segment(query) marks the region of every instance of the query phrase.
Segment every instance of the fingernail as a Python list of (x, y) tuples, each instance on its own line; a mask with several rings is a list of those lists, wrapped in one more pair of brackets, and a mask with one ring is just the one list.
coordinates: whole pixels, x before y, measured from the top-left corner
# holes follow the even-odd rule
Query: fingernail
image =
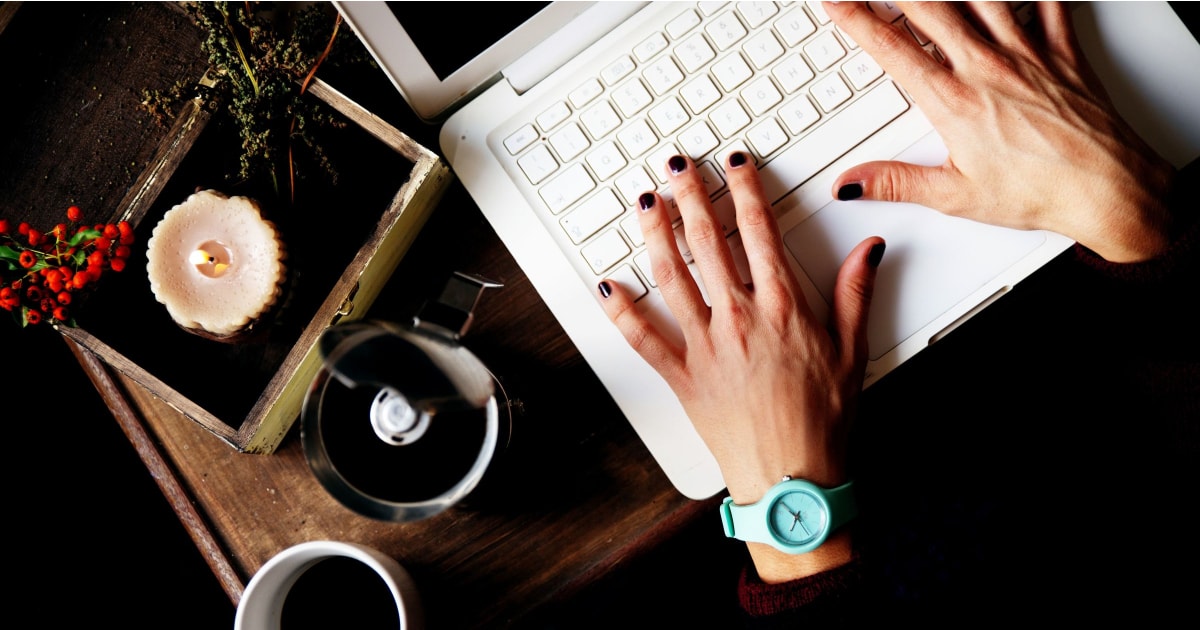
[(681, 156), (677, 155), (670, 158), (667, 163), (670, 170), (673, 174), (678, 174), (683, 172), (687, 166), (687, 161)]
[(849, 183), (842, 186), (838, 189), (837, 196), (838, 200), (853, 200), (862, 197), (863, 193), (863, 186), (861, 182), (856, 182), (854, 183)]
[(611, 296), (612, 292), (612, 288), (608, 281), (601, 281), (598, 286), (598, 288), (603, 298), (607, 298)]
[(739, 167), (744, 165), (747, 160), (746, 154), (740, 151), (735, 151), (729, 155), (728, 159), (730, 167)]
[(868, 256), (868, 264), (873, 268), (878, 267), (884, 254), (886, 246), (885, 243), (879, 243), (871, 247)]
[(655, 197), (653, 193), (645, 192), (639, 198), (639, 205), (642, 211), (647, 211), (653, 207), (655, 202)]

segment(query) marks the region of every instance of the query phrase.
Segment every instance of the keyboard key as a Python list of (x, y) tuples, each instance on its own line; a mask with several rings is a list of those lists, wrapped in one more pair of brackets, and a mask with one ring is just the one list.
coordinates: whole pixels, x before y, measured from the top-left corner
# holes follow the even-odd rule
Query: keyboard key
[(818, 24), (823, 25), (830, 23), (830, 19), (823, 7), (820, 1), (805, 1), (805, 4), (816, 20)]
[(570, 116), (570, 110), (565, 102), (559, 101), (544, 111), (535, 119), (542, 130), (548, 132)]
[(750, 129), (746, 136), (747, 140), (759, 155), (766, 157), (784, 145), (789, 139), (788, 135), (773, 118), (768, 118)]
[(792, 135), (797, 135), (817, 122), (820, 118), (820, 114), (807, 96), (802, 94), (785, 105), (777, 113)]
[(671, 39), (678, 39), (700, 24), (701, 18), (693, 10), (688, 9), (672, 20), (666, 26), (666, 30)]
[(670, 56), (665, 56), (650, 65), (643, 71), (642, 75), (656, 95), (663, 95), (683, 81), (684, 76)]
[(601, 77), (607, 85), (612, 86), (633, 71), (635, 67), (634, 61), (628, 55), (624, 55), (611, 63), (601, 71)]
[(883, 69), (865, 52), (857, 55), (840, 68), (855, 90), (860, 91), (884, 74)]
[(511, 155), (515, 155), (536, 141), (539, 135), (536, 129), (530, 124), (526, 124), (510, 135), (504, 141), (504, 145)]
[(624, 213), (624, 208), (614, 194), (606, 188), (584, 202), (560, 220), (561, 225), (573, 242), (577, 244), (582, 242)]
[(652, 102), (653, 98), (639, 80), (635, 79), (625, 83), (619, 88), (613, 91), (612, 98), (615, 103), (625, 118), (631, 117), (646, 107)]
[(795, 7), (790, 10), (781, 18), (774, 22), (774, 27), (782, 39), (784, 44), (789, 47), (794, 47), (816, 31), (816, 27), (801, 7)]
[(812, 96), (826, 113), (831, 112), (851, 97), (853, 93), (837, 73), (828, 75), (816, 83), (811, 89)]
[(756, 28), (764, 23), (778, 13), (778, 7), (772, 2), (737, 2), (737, 10), (750, 28)]
[(648, 290), (630, 265), (621, 265), (611, 272), (606, 279), (612, 282), (618, 283), (630, 298), (636, 301), (648, 294)]
[(643, 233), (640, 226), (640, 220), (637, 213), (630, 213), (620, 221), (619, 225), (629, 241), (635, 247), (642, 247), (645, 243)]
[(762, 169), (762, 179), (768, 198), (774, 203), (866, 139), (908, 109), (909, 105), (891, 80), (882, 83), (863, 95), (796, 143), (789, 146)]
[(563, 162), (568, 161), (576, 157), (591, 145), (586, 136), (576, 123), (572, 123), (550, 136), (549, 141)]
[(586, 156), (586, 160), (598, 179), (607, 180), (620, 170), (626, 166), (627, 162), (625, 158), (617, 147), (614, 142), (609, 141), (600, 145)]
[(764, 75), (755, 79), (740, 93), (743, 100), (753, 115), (760, 116), (782, 101), (782, 96), (768, 77)]
[(719, 145), (719, 140), (706, 123), (702, 120), (686, 129), (677, 138), (685, 153), (693, 159), (697, 160)]
[(595, 188), (595, 183), (582, 164), (573, 164), (549, 182), (538, 191), (540, 195), (552, 213), (557, 214)]
[(772, 75), (779, 83), (781, 88), (788, 93), (794, 92), (816, 77), (805, 61), (797, 53), (789, 56), (771, 70)]
[(785, 50), (772, 33), (768, 30), (755, 35), (744, 44), (742, 49), (755, 67), (761, 70), (784, 54)]
[(589, 79), (570, 93), (568, 97), (574, 107), (578, 109), (586, 105), (603, 93), (603, 87), (597, 79)]
[(648, 114), (651, 121), (657, 129), (660, 135), (664, 136), (674, 132), (687, 122), (690, 118), (686, 111), (676, 98), (672, 96), (650, 110)]
[(803, 47), (805, 54), (819, 72), (829, 68), (845, 56), (845, 50), (831, 31), (825, 31)]
[(579, 119), (593, 139), (599, 139), (615, 130), (620, 125), (621, 119), (607, 101), (599, 103), (581, 114)]
[(558, 164), (549, 151), (544, 145), (540, 145), (518, 159), (518, 164), (531, 184), (536, 185), (558, 169)]
[(705, 17), (710, 17), (713, 15), (727, 4), (727, 2), (721, 1), (700, 1), (697, 6)]
[(645, 63), (667, 47), (668, 43), (665, 37), (660, 33), (654, 33), (641, 42), (633, 51), (635, 56), (639, 62)]
[(690, 74), (698, 70), (714, 58), (716, 54), (701, 33), (694, 33), (674, 49), (675, 56), (683, 66), (684, 71)]
[(704, 30), (710, 37), (719, 50), (727, 50), (733, 46), (747, 34), (747, 30), (733, 12), (726, 12), (705, 25)]
[(649, 124), (643, 119), (638, 119), (617, 133), (617, 139), (631, 159), (638, 157), (656, 145), (658, 139), (650, 128)]
[(728, 139), (750, 123), (750, 117), (737, 99), (730, 99), (715, 108), (709, 116), (721, 137)]
[(720, 60), (711, 67), (711, 71), (726, 92), (731, 92), (752, 76), (753, 72), (740, 55), (735, 53)]
[(602, 274), (632, 252), (617, 230), (613, 229), (605, 232), (579, 250), (596, 275)]
[[(658, 184), (647, 172), (645, 167), (639, 165), (623, 173), (613, 181), (626, 204), (634, 206), (642, 193), (655, 190)], [(674, 154), (674, 147), (667, 145), (670, 152)]]
[(722, 95), (721, 91), (716, 87), (705, 73), (685, 85), (680, 91), (680, 95), (691, 110), (693, 114), (699, 114), (718, 101)]
[[(652, 151), (646, 159), (646, 164), (651, 173), (662, 183), (667, 182), (666, 173), (666, 162), (670, 157), (684, 153), (673, 144), (669, 143), (658, 147)], [(657, 186), (652, 186), (647, 188), (643, 188), (639, 193), (654, 189)], [(705, 125), (702, 121), (698, 125)]]
[(647, 280), (652, 287), (658, 287), (654, 277), (650, 260), (650, 254), (646, 251), (641, 251), (634, 258), (634, 264), (641, 273)]
[(902, 17), (904, 13), (892, 2), (871, 1), (866, 3), (874, 13), (882, 19), (888, 22), (893, 22)]

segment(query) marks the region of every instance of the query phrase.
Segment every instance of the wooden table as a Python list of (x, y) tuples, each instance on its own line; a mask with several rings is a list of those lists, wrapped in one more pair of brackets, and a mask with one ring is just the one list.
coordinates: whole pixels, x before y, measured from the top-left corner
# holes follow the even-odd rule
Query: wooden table
[[(720, 540), (715, 507), (720, 498), (696, 502), (683, 497), (670, 484), (459, 183), (455, 181), (367, 316), (406, 322), (424, 301), (435, 297), (455, 270), (481, 274), (504, 284), (484, 294), (465, 342), (501, 380), (517, 411), (510, 445), (467, 503), (420, 523), (399, 524), (366, 519), (340, 504), (317, 482), (304, 457), (297, 424), (272, 455), (241, 454), (70, 340), (66, 340), (234, 605), (255, 572), (278, 551), (305, 541), (329, 539), (367, 544), (399, 560), (417, 580), (431, 628), (533, 625), (533, 619), (588, 614), (577, 603), (620, 575), (701, 520), (714, 540)], [(71, 117), (71, 139), (94, 137), (110, 146), (96, 155), (41, 153), (18, 165), (48, 182), (59, 182), (98, 211), (116, 204), (136, 172), (104, 161), (111, 151), (132, 151), (134, 165), (145, 160), (155, 132), (103, 135), (116, 114), (135, 115), (138, 86), (161, 85), (169, 75), (195, 73), (194, 36), (179, 24), (167, 29), (141, 29), (136, 22), (149, 11), (158, 19), (159, 7), (131, 5), (92, 6), (75, 35), (59, 34), (86, 46), (78, 56), (103, 59), (81, 71), (55, 56), (37, 56), (43, 37), (29, 31), (32, 15), (46, 15), (41, 6), (0, 3), (0, 31), (16, 52), (36, 46), (28, 85), (38, 85), (39, 73), (56, 83), (57, 91), (28, 107), (54, 110), (44, 115)], [(371, 84), (335, 86), (427, 147), (436, 148), (436, 128), (419, 122), (380, 73)], [(6, 195), (38, 199), (43, 193), (35, 178), (14, 176)], [(721, 565), (711, 554), (688, 564), (687, 577), (703, 586), (708, 570)], [(154, 64), (123, 63), (121, 54), (151, 46)], [(85, 99), (93, 117), (75, 115), (75, 99)], [(740, 545), (723, 545), (734, 563)], [(613, 587), (638, 588), (636, 578)]]
[(517, 404), (512, 442), (486, 481), (461, 506), (421, 522), (397, 525), (360, 516), (337, 502), (310, 472), (296, 428), (273, 455), (240, 454), (76, 345), (78, 357), (234, 602), (253, 573), (280, 550), (303, 541), (326, 539), (363, 543), (393, 556), (414, 575), (436, 627), (493, 627), (517, 621), (546, 603), (568, 600), (578, 591), (672, 537), (700, 517), (709, 517), (715, 534), (717, 499), (690, 501), (673, 488), (462, 189), (456, 184), (436, 211), (369, 315), (400, 322), (454, 270), (474, 271), (502, 281), (505, 287), (486, 291), (464, 342), (488, 365)]

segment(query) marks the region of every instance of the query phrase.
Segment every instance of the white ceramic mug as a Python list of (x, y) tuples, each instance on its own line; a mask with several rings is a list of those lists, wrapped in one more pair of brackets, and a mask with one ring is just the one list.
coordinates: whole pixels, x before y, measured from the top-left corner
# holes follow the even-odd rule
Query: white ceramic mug
[[(399, 630), (420, 630), (423, 626), (423, 616), (415, 584), (405, 569), (394, 559), (372, 548), (359, 544), (334, 541), (313, 541), (292, 546), (277, 554), (261, 567), (248, 584), (238, 604), (234, 625), (234, 630), (284, 630), (285, 608), (289, 594), (306, 572), (325, 560), (348, 558), (359, 563), (375, 573), (387, 587), (390, 599), (384, 596), (381, 589), (366, 589), (360, 593), (330, 592), (326, 597), (319, 593), (307, 593), (301, 605), (310, 610), (320, 608), (318, 617), (335, 616), (339, 619), (338, 627), (353, 627), (359, 614), (367, 608), (390, 610), (389, 606), (394, 605)], [(312, 627), (314, 615), (307, 614), (303, 626)], [(372, 601), (359, 601), (372, 598), (373, 594), (379, 596)]]

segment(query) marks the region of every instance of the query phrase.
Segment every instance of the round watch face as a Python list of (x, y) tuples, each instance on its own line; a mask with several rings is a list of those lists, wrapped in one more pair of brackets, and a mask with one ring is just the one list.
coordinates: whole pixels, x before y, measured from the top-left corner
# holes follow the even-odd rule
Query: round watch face
[(823, 535), (828, 527), (828, 515), (824, 502), (812, 493), (802, 490), (792, 490), (780, 495), (770, 507), (769, 524), (775, 536), (782, 542), (794, 545), (805, 545)]

